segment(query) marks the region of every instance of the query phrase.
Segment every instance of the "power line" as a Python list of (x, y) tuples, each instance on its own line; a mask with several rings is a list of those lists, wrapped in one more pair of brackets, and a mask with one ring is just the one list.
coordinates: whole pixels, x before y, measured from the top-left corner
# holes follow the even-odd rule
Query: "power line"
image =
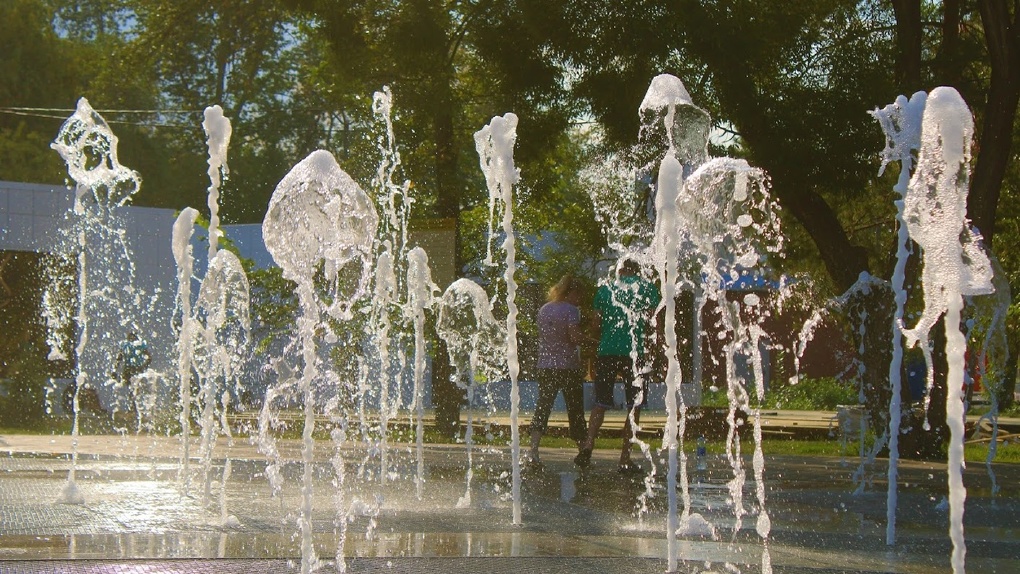
[[(66, 120), (69, 116), (33, 113), (22, 110), (57, 111), (66, 111), (73, 114), (74, 110), (49, 109), (41, 108), (0, 108), (0, 113), (26, 117)], [(199, 126), (173, 124), (158, 124), (107, 119), (106, 122), (110, 124), (157, 128), (195, 129)], [(111, 111), (106, 112), (111, 114)]]
[[(110, 109), (108, 110), (94, 110), (98, 113), (127, 113), (150, 114), (173, 113), (204, 113), (204, 110), (171, 109), (163, 110), (123, 109)], [(1, 109), (7, 110), (22, 111), (53, 112), (74, 113), (76, 108), (49, 108), (27, 107), (6, 107)]]

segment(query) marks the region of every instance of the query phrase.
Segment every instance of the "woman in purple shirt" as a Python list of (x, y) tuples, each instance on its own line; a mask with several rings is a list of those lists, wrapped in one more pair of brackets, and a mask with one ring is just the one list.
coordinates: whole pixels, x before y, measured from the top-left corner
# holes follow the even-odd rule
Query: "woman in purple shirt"
[(558, 393), (562, 391), (567, 408), (570, 435), (579, 445), (585, 440), (587, 432), (584, 415), (583, 392), (583, 373), (580, 360), (579, 345), (583, 338), (580, 326), (581, 314), (577, 306), (583, 295), (583, 285), (575, 278), (567, 274), (549, 290), (547, 303), (540, 309), (537, 317), (538, 333), (538, 398), (530, 428), (531, 440), (531, 464), (540, 464), (538, 445), (546, 430), (551, 409)]

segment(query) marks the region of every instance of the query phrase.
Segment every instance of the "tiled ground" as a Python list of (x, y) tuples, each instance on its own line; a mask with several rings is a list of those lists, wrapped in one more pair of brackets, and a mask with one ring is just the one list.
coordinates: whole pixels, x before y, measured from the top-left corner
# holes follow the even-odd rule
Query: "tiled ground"
[[(335, 507), (337, 496), (328, 446), (320, 446), (318, 462), (313, 467), (312, 541), (326, 571), (335, 571), (335, 553), (341, 548), (349, 572), (664, 572), (665, 480), (617, 475), (611, 452), (598, 452), (592, 469), (579, 473), (567, 450), (546, 453), (544, 470), (524, 473), (522, 484), (522, 525), (512, 524), (508, 454), (503, 449), (475, 449), (470, 501), (461, 499), (467, 491), (464, 446), (427, 446), (422, 499), (415, 492), (416, 461), (412, 447), (405, 445), (391, 448), (391, 472), (384, 484), (379, 480), (379, 458), (361, 448), (344, 449), (345, 473), (342, 504), (348, 509), (346, 538), (341, 546)], [(74, 480), (84, 498), (84, 505), (56, 504), (71, 466), (62, 438), (6, 436), (0, 455), (0, 572), (300, 572), (302, 554), (297, 520), (301, 503), (301, 465), (294, 462), (298, 445), (280, 445), (289, 461), (282, 468), (283, 488), (274, 498), (265, 476), (266, 462), (249, 446), (220, 447), (209, 467), (209, 497), (205, 496), (205, 466), (191, 462), (189, 488), (182, 486), (175, 440), (82, 437)], [(766, 506), (773, 524), (768, 546), (753, 529), (759, 511), (749, 463), (742, 502), (748, 511), (736, 533), (728, 484), (733, 472), (721, 457), (711, 460), (707, 473), (692, 473), (691, 508), (717, 528), (717, 537), (692, 535), (679, 540), (680, 572), (758, 573), (766, 548), (775, 572), (800, 573), (862, 572), (923, 573), (949, 571), (951, 544), (946, 534), (947, 514), (938, 504), (945, 489), (945, 465), (904, 463), (901, 476), (898, 544), (891, 548), (884, 545), (885, 509), (884, 465), (877, 464), (868, 472), (874, 483), (863, 494), (853, 495), (853, 461), (769, 457), (766, 462)], [(967, 470), (967, 566), (971, 572), (1020, 572), (1020, 468), (998, 464), (996, 477), (1002, 489), (993, 501), (983, 467)], [(231, 471), (225, 490), (219, 483), (229, 456)]]

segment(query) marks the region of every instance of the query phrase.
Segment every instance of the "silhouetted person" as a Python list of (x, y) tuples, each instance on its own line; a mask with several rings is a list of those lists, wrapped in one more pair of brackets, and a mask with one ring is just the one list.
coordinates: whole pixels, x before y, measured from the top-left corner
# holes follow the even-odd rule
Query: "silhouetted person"
[[(601, 330), (595, 365), (595, 398), (589, 419), (588, 435), (580, 453), (575, 459), (575, 463), (583, 467), (588, 466), (594, 444), (606, 410), (614, 407), (614, 387), (616, 382), (624, 382), (627, 407), (636, 423), (640, 417), (640, 411), (647, 399), (647, 386), (641, 362), (649, 329), (649, 321), (658, 305), (661, 296), (654, 285), (639, 276), (640, 267), (634, 260), (626, 260), (619, 266), (617, 280), (599, 288), (593, 303), (595, 318)], [(640, 468), (631, 462), (631, 440), (633, 433), (629, 415), (622, 431), (623, 443), (619, 460), (619, 472), (624, 473), (642, 472)]]
[(541, 307), (537, 315), (538, 335), (538, 395), (534, 416), (530, 425), (531, 445), (531, 463), (540, 464), (539, 449), (540, 440), (546, 431), (551, 410), (557, 395), (562, 391), (567, 410), (570, 437), (577, 442), (579, 449), (587, 434), (584, 413), (583, 390), (583, 372), (580, 360), (579, 346), (583, 337), (581, 330), (581, 313), (577, 306), (583, 293), (583, 288), (579, 281), (567, 274), (549, 290), (547, 303)]

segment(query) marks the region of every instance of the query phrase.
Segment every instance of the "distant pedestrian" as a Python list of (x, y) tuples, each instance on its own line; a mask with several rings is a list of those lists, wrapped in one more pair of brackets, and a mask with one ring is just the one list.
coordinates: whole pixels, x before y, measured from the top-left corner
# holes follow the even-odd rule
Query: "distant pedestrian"
[(146, 342), (138, 337), (135, 332), (129, 332), (125, 340), (121, 344), (120, 351), (117, 356), (115, 368), (115, 372), (120, 384), (126, 388), (130, 405), (135, 418), (139, 421), (138, 393), (134, 386), (134, 379), (148, 368), (151, 362), (151, 356)]
[(565, 275), (548, 291), (548, 301), (539, 311), (537, 316), (538, 334), (538, 396), (534, 415), (530, 426), (531, 444), (530, 458), (533, 465), (540, 465), (539, 442), (546, 431), (551, 410), (557, 395), (562, 392), (567, 410), (570, 437), (578, 444), (579, 449), (587, 434), (584, 412), (583, 391), (583, 371), (580, 359), (580, 344), (583, 338), (581, 327), (581, 315), (578, 305), (583, 294), (583, 285), (571, 275)]
[[(640, 277), (640, 267), (635, 260), (627, 259), (618, 266), (618, 279), (599, 288), (594, 299), (595, 320), (599, 326), (600, 332), (595, 368), (595, 399), (589, 418), (588, 434), (574, 463), (583, 467), (588, 466), (598, 432), (604, 420), (605, 411), (614, 407), (614, 387), (617, 382), (624, 382), (627, 407), (635, 423), (639, 421), (641, 409), (647, 399), (647, 384), (642, 372), (642, 361), (650, 330), (649, 323), (660, 301), (660, 294), (653, 284)], [(622, 433), (623, 443), (619, 460), (619, 472), (624, 473), (638, 473), (642, 470), (630, 460), (633, 432), (630, 415), (628, 415)]]

